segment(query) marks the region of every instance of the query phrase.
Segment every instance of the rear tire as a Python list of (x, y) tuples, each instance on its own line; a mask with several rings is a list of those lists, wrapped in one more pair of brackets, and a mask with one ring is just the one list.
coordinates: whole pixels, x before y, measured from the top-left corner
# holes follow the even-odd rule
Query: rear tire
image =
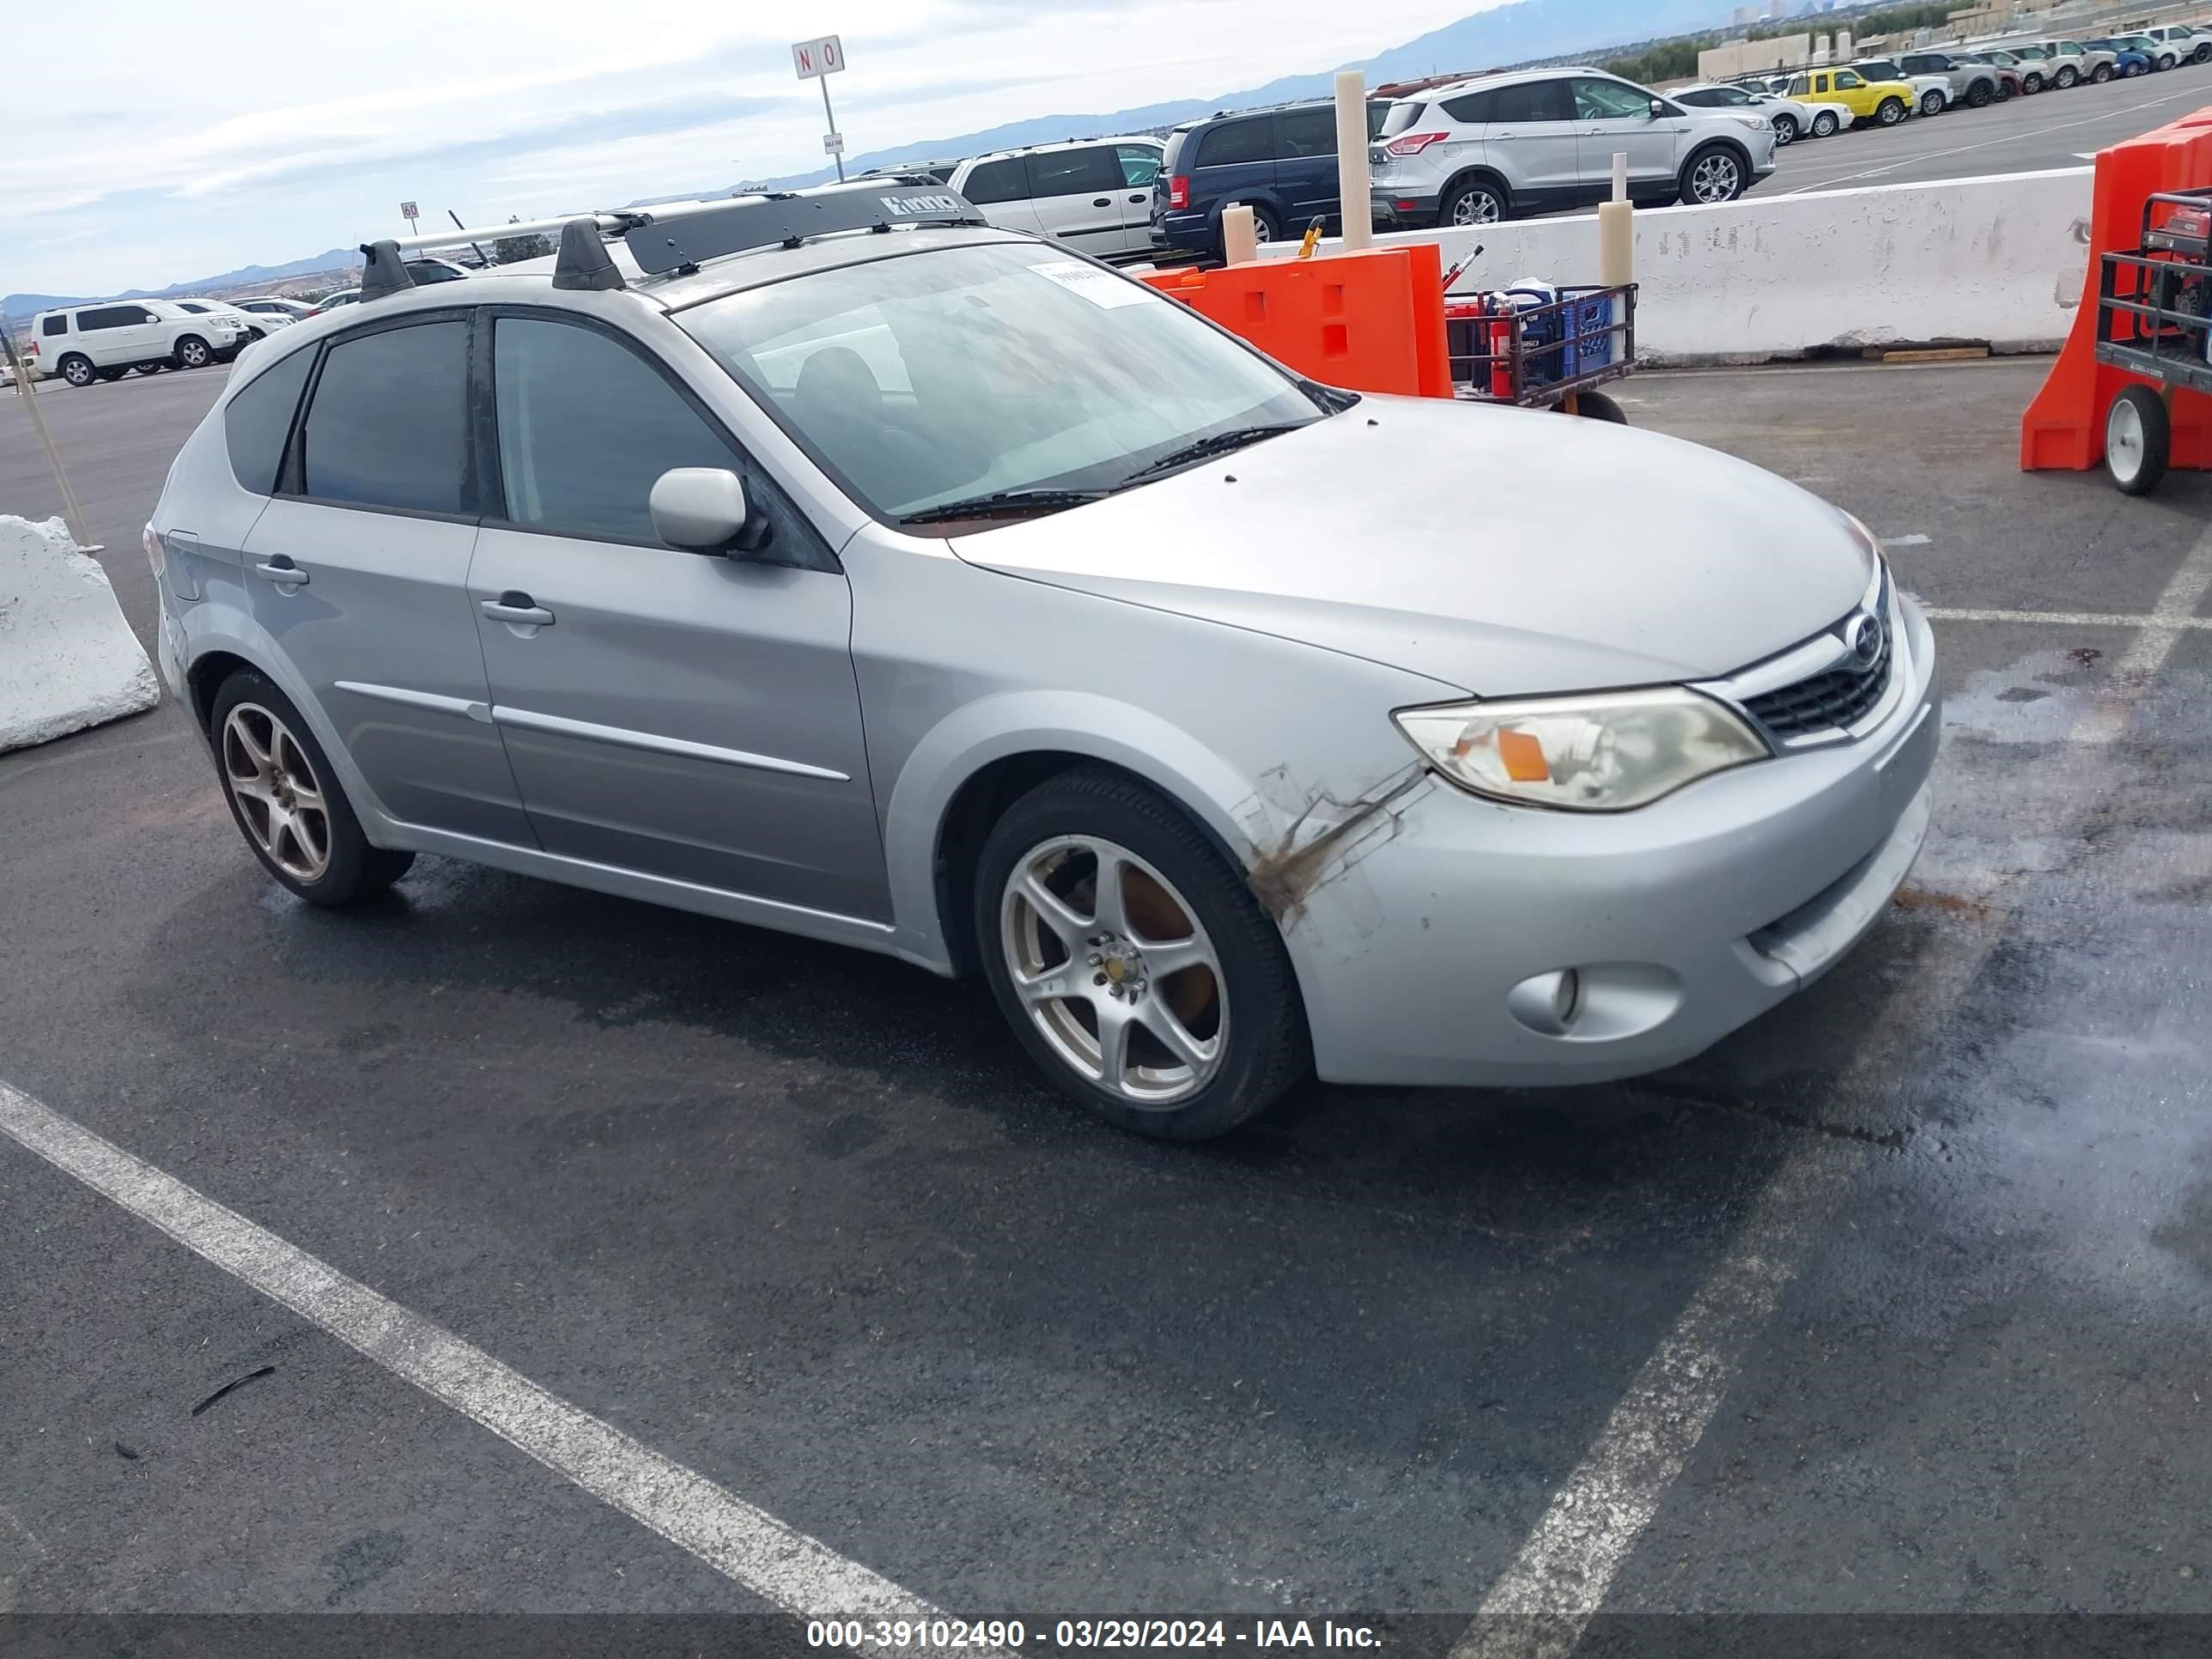
[(1920, 112), (1923, 117), (1932, 117), (1941, 114), (1948, 106), (1948, 100), (1945, 94), (1938, 90), (1930, 89), (1921, 98)]
[(2053, 85), (2057, 89), (2069, 89), (2079, 82), (2079, 74), (2071, 64), (2060, 67), (2053, 78)]
[(1813, 136), (1817, 138), (1826, 138), (1832, 136), (1840, 129), (1840, 118), (1832, 112), (1823, 112), (1814, 117), (1811, 130)]
[(206, 365), (212, 361), (213, 354), (206, 342), (195, 336), (186, 335), (179, 340), (174, 349), (174, 361), (179, 368), (197, 368)]
[(73, 353), (64, 356), (57, 366), (59, 375), (70, 386), (80, 389), (93, 384), (98, 374), (90, 360), (81, 354)]
[(1455, 228), (1498, 222), (1511, 216), (1511, 200), (1504, 187), (1485, 178), (1466, 180), (1452, 187), (1439, 205), (1438, 225)]
[(1987, 82), (1977, 82), (1971, 86), (1966, 94), (1966, 102), (1970, 108), (1979, 109), (1988, 106), (1996, 95)]
[(1893, 96), (1884, 100), (1878, 107), (1876, 113), (1877, 124), (1884, 127), (1894, 126), (1905, 119), (1908, 112), (1907, 107), (1903, 100)]
[(2045, 89), (2045, 82), (2040, 72), (2030, 72), (2023, 76), (2023, 88), (2025, 93), (2031, 95), (2039, 94)]
[(119, 380), (127, 372), (127, 368), (118, 368), (97, 370), (97, 379), (103, 383), (111, 383)]
[(2091, 73), (2090, 79), (2093, 83), (2100, 85), (2110, 82), (2113, 77), (2113, 70), (2111, 64), (2100, 64)]
[(309, 903), (323, 908), (343, 908), (390, 886), (412, 866), (413, 853), (380, 848), (368, 842), (323, 750), (296, 708), (272, 682), (258, 672), (240, 668), (226, 678), (214, 697), (208, 723), (219, 778), (235, 823), (257, 859), (271, 877)]
[(145, 376), (155, 374), (169, 366), (166, 360), (156, 359), (138, 362), (131, 366), (137, 374)]
[[(1109, 768), (1086, 765), (1050, 779), (1017, 801), (992, 829), (981, 855), (973, 921), (992, 994), (1025, 1049), (1056, 1085), (1106, 1121), (1138, 1134), (1165, 1140), (1197, 1140), (1221, 1134), (1266, 1107), (1310, 1071), (1310, 1044), (1300, 995), (1280, 932), (1230, 861), (1177, 806), (1136, 780)], [(1120, 869), (1118, 907), (1100, 906), (1098, 876), (1109, 864)], [(1114, 1028), (1127, 1030), (1127, 1049), (1112, 1049), (1101, 1039)], [(1188, 965), (1158, 970), (1174, 944)], [(1023, 895), (1042, 890), (1053, 917)], [(1185, 1060), (1162, 1034), (1181, 1034)], [(1033, 987), (1024, 997), (1017, 974)]]
[(1625, 411), (1614, 399), (1605, 394), (1595, 392), (1585, 392), (1574, 395), (1572, 413), (1579, 416), (1613, 424), (1626, 426), (1628, 422)]
[(2139, 385), (2124, 387), (2108, 411), (2106, 432), (2106, 463), (2114, 484), (2124, 494), (2140, 496), (2154, 492), (2166, 471), (2170, 455), (2170, 419), (2163, 399), (2151, 388)]

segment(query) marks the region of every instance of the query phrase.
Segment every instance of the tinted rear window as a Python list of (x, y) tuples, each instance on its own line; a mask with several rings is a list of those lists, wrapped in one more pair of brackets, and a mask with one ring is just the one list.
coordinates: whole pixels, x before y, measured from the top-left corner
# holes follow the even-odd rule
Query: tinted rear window
[(982, 163), (970, 172), (963, 194), (969, 202), (979, 205), (1023, 199), (1029, 193), (1022, 164), (1018, 160), (1010, 159)]
[(1419, 100), (1394, 102), (1388, 107), (1376, 134), (1380, 137), (1395, 137), (1412, 129), (1425, 106)]
[(1282, 159), (1335, 155), (1337, 149), (1335, 130), (1335, 111), (1332, 105), (1285, 111), (1278, 118), (1278, 155)]
[(466, 326), (454, 319), (407, 326), (343, 340), (329, 349), (307, 414), (304, 431), (305, 494), (319, 499), (397, 509), (448, 514), (462, 513), (467, 501)]
[(1125, 180), (1115, 152), (1105, 146), (1032, 155), (1026, 158), (1031, 195), (1040, 198), (1115, 191), (1123, 187)]
[(45, 319), (41, 325), (41, 333), (46, 336), (61, 336), (68, 331), (67, 317), (58, 314)]
[(1195, 166), (1203, 167), (1262, 161), (1269, 159), (1269, 131), (1273, 122), (1269, 117), (1227, 123), (1203, 132)]
[(1178, 131), (1170, 135), (1165, 143), (1161, 169), (1162, 175), (1174, 174), (1188, 134)]
[(284, 448), (304, 386), (316, 354), (308, 349), (295, 352), (252, 380), (225, 406), (224, 417), (228, 450), (234, 473), (241, 487), (259, 495), (273, 495), (277, 486)]

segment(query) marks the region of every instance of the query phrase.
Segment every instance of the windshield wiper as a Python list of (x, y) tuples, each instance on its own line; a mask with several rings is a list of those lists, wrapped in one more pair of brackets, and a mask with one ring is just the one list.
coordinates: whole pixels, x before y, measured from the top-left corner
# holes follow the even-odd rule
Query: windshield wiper
[(1048, 510), (1085, 504), (1103, 499), (1109, 492), (1100, 489), (1039, 489), (997, 492), (938, 504), (903, 516), (899, 522), (910, 525), (992, 517), (1036, 510)]
[(1223, 453), (1301, 428), (1305, 422), (1242, 428), (1212, 434), (1157, 459), (1127, 476), (1121, 482), (1124, 486)]

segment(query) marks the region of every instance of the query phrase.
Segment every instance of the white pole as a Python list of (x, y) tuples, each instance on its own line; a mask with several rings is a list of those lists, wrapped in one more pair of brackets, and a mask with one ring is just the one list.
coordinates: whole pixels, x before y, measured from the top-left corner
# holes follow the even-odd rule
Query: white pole
[(1231, 204), (1224, 208), (1222, 219), (1222, 238), (1224, 264), (1232, 265), (1254, 262), (1257, 257), (1253, 209), (1248, 204)]
[(1599, 208), (1599, 282), (1608, 286), (1624, 285), (1633, 281), (1633, 207), (1628, 197), (1626, 154), (1616, 153), (1613, 159), (1613, 197)]
[(1348, 252), (1371, 246), (1371, 202), (1365, 91), (1363, 74), (1357, 70), (1340, 71), (1335, 77), (1335, 109), (1343, 249)]

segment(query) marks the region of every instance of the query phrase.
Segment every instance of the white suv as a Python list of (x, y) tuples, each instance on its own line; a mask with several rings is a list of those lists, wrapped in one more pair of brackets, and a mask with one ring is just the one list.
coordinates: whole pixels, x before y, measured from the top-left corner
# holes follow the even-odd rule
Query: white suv
[(248, 325), (238, 313), (195, 314), (171, 302), (155, 300), (82, 306), (40, 313), (33, 319), (29, 350), (32, 363), (44, 374), (56, 375), (76, 387), (118, 378), (134, 368), (146, 373), (165, 366), (192, 368), (230, 359), (252, 338)]
[(978, 209), (993, 225), (1045, 233), (1097, 258), (1152, 252), (1152, 212), (1154, 179), (1159, 172), (1164, 145), (1156, 137), (1136, 136), (1042, 145), (980, 155), (959, 163), (946, 183)]
[(1777, 136), (1767, 116), (1755, 110), (1708, 110), (1686, 106), (1595, 69), (1571, 67), (1492, 75), (1422, 91), (1390, 106), (1370, 155), (1376, 216), (1395, 224), (1464, 226), (1596, 203), (1609, 194), (1613, 155), (1626, 154), (1631, 197), (1641, 205), (1711, 204), (1733, 200), (1774, 170)]

